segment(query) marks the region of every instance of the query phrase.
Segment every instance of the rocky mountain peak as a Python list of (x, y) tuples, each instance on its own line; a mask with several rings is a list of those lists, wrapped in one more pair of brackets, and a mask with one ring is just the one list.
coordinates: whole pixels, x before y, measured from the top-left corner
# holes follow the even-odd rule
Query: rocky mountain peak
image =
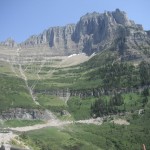
[[(69, 24), (65, 26), (61, 27), (50, 27), (49, 29), (45, 30), (39, 35), (34, 35), (30, 37), (25, 41), (19, 45), (25, 52), (27, 48), (28, 49), (32, 49), (36, 54), (36, 51), (45, 50), (51, 55), (68, 55), (76, 53), (81, 53), (83, 52), (89, 55), (96, 53), (114, 46), (114, 42), (116, 44), (126, 45), (123, 47), (130, 49), (134, 49), (142, 47), (142, 45), (149, 46), (150, 35), (150, 31), (144, 31), (142, 25), (138, 25), (133, 21), (128, 19), (127, 14), (123, 11), (117, 9), (114, 11), (106, 11), (103, 13), (94, 12), (92, 13), (88, 13), (81, 17), (77, 24)], [(2, 43), (2, 44), (6, 46), (10, 46), (11, 47), (16, 46), (16, 43), (11, 39), (9, 39)], [(117, 49), (122, 46), (116, 46), (117, 47), (113, 49)], [(125, 44), (122, 43), (124, 40)], [(118, 39), (120, 41), (117, 43)]]
[(120, 9), (116, 9), (113, 13), (112, 11), (112, 16), (113, 16), (116, 22), (116, 23), (127, 26), (131, 26), (133, 22), (130, 21), (127, 16), (125, 12), (123, 11), (118, 10)]
[(115, 9), (117, 10), (110, 12), (112, 11), (106, 11), (103, 13), (99, 13), (95, 12), (91, 13), (87, 13), (87, 14), (81, 17), (79, 22), (83, 22), (86, 23), (92, 21), (96, 21), (96, 23), (98, 23), (97, 21), (100, 19), (108, 20), (110, 22), (108, 23), (119, 24), (127, 26), (130, 26), (134, 24), (134, 22), (128, 19), (127, 14), (123, 11), (119, 10), (121, 9)]
[(0, 44), (1, 46), (12, 47), (17, 47), (17, 43), (11, 38), (6, 39), (3, 43), (2, 41)]

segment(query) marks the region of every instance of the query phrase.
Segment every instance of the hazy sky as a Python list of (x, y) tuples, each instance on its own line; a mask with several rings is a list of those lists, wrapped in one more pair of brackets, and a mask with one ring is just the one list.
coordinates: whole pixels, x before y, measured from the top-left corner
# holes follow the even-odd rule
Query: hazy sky
[(128, 14), (129, 19), (134, 20), (137, 24), (142, 24), (145, 30), (150, 30), (150, 0), (0, 0), (0, 41), (5, 41), (8, 37), (12, 37), (15, 41), (20, 42), (24, 41), (26, 39), (30, 36), (34, 34), (40, 34), (43, 30), (53, 26), (63, 26), (70, 23), (77, 23), (82, 15), (84, 15), (88, 12), (96, 11), (102, 13), (106, 10), (113, 11), (117, 8), (124, 11)]

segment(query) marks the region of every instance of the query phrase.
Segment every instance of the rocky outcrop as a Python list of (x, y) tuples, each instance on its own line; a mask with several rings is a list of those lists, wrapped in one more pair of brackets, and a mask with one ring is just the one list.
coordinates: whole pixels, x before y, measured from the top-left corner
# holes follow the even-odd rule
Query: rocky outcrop
[(37, 90), (33, 92), (36, 94), (43, 94), (56, 96), (62, 98), (66, 98), (69, 94), (69, 97), (73, 97), (75, 96), (81, 98), (95, 97), (99, 97), (105, 95), (114, 95), (116, 93), (133, 93), (137, 92), (140, 93), (145, 89), (150, 88), (150, 85), (147, 85), (143, 86), (132, 87), (124, 88), (110, 88), (106, 87), (108, 88), (102, 87), (98, 88), (86, 89), (61, 89), (41, 90)]
[(43, 120), (48, 120), (53, 119), (53, 115), (51, 114), (46, 110), (30, 109), (16, 108), (12, 108), (6, 111), (2, 111), (0, 114), (0, 119), (5, 120), (15, 119), (30, 120), (36, 119)]

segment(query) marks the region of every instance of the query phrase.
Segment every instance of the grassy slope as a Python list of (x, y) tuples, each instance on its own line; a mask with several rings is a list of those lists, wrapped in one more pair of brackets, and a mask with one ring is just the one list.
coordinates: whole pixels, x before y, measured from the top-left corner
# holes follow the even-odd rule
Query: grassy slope
[(38, 150), (38, 148), (41, 150), (45, 150), (45, 148), (48, 150), (53, 150), (57, 149), (64, 150), (88, 150), (86, 149), (93, 150), (126, 150), (140, 150), (142, 147), (143, 142), (146, 145), (147, 149), (150, 149), (150, 145), (149, 141), (150, 137), (149, 131), (150, 133), (150, 128), (149, 124), (150, 122), (149, 118), (150, 116), (150, 112), (148, 108), (144, 115), (133, 117), (132, 117), (131, 121), (131, 125), (127, 126), (121, 125), (123, 126), (113, 124), (111, 123), (104, 123), (103, 125), (99, 126), (95, 125), (77, 124), (67, 126), (61, 129), (53, 128), (42, 129), (38, 131), (34, 131), (26, 133), (21, 136), (24, 140), (24, 141), (33, 146), (35, 150)]
[[(130, 112), (130, 111), (134, 111), (143, 108), (146, 110), (144, 115), (140, 115), (136, 112), (127, 116), (128, 121), (132, 124), (128, 126), (121, 125), (123, 126), (116, 125), (106, 122), (101, 126), (81, 124), (76, 124), (65, 127), (61, 129), (53, 128), (42, 129), (37, 132), (33, 131), (22, 135), (23, 139), (36, 150), (53, 150), (57, 149), (64, 150), (93, 150), (91, 149), (98, 150), (126, 150), (131, 149), (129, 150), (141, 149), (143, 143), (146, 145), (147, 149), (150, 149), (149, 138), (150, 140), (150, 125), (149, 127), (150, 121), (149, 119), (150, 115), (150, 99), (145, 106), (142, 105), (142, 95), (138, 93), (126, 93), (121, 95), (122, 96), (126, 105), (126, 110)], [(91, 84), (87, 79), (90, 72), (97, 70), (99, 65), (95, 66), (95, 70), (92, 68), (88, 70), (83, 70), (86, 68), (77, 68), (59, 69), (53, 74), (53, 78), (50, 79), (55, 87), (53, 88), (60, 87), (58, 83), (65, 83), (68, 87), (68, 83), (71, 84), (70, 87), (75, 89), (79, 89), (95, 87), (99, 83), (98, 80), (92, 81), (95, 84)], [(90, 117), (90, 110), (91, 104), (98, 98), (91, 98), (81, 99), (77, 97), (71, 97), (67, 104), (68, 104), (68, 109), (69, 111), (75, 119), (84, 119)], [(47, 95), (39, 95), (39, 101), (43, 106), (52, 105), (63, 105), (63, 103), (54, 98), (52, 98)], [(102, 96), (101, 98), (106, 101), (110, 100), (111, 96)], [(71, 79), (69, 77), (72, 72), (75, 72), (72, 74), (76, 77), (74, 81)], [(56, 78), (56, 80), (53, 79)], [(68, 79), (69, 80), (63, 80)]]
[[(89, 125), (82, 125), (78, 124), (65, 128), (62, 130), (55, 128), (48, 129), (44, 129), (27, 133), (27, 135), (22, 135), (26, 142), (33, 146), (35, 150), (58, 149), (69, 149), (67, 150), (73, 149), (77, 150), (78, 149), (84, 150), (99, 149), (123, 150), (132, 149), (130, 150), (140, 149), (142, 144), (145, 143), (148, 149), (150, 149), (149, 141), (150, 137), (149, 118), (150, 117), (149, 108), (150, 103), (149, 101), (145, 107), (146, 111), (143, 116), (138, 116), (136, 113), (129, 117), (131, 125), (127, 127), (123, 126), (118, 126), (111, 124), (107, 123), (101, 126)], [(92, 58), (90, 61), (83, 65), (79, 66), (64, 68), (51, 68), (51, 65), (41, 69), (40, 77), (44, 79), (38, 81), (37, 85), (35, 86), (35, 90), (44, 90), (55, 89), (59, 88), (86, 89), (97, 87), (102, 85), (102, 81), (97, 73), (99, 71), (99, 67), (105, 64), (106, 62), (111, 64), (116, 56), (114, 53), (110, 53), (106, 51), (103, 53)], [(0, 100), (2, 104), (0, 108), (1, 110), (6, 109), (9, 107), (34, 107), (32, 100), (26, 88), (23, 80), (17, 77), (13, 76), (9, 76), (4, 74), (5, 73), (7, 74), (8, 69), (4, 70), (4, 68), (1, 72), (0, 84), (1, 94)], [(54, 111), (58, 111), (62, 109), (68, 109), (70, 113), (72, 114), (75, 119), (84, 119), (90, 117), (90, 107), (93, 102), (97, 98), (80, 99), (76, 97), (72, 97), (68, 102), (68, 108), (67, 108), (66, 104), (57, 97), (50, 96), (47, 94), (37, 94), (38, 100), (42, 106), (51, 109)], [(142, 97), (137, 93), (126, 93), (128, 94), (123, 94), (123, 96), (126, 106), (127, 111), (136, 110), (136, 109), (143, 108), (141, 102)], [(31, 85), (37, 81), (36, 71), (32, 72), (29, 68), (27, 73), (30, 80)], [(101, 98), (105, 100), (109, 100), (110, 98), (108, 95)], [(47, 74), (45, 73), (51, 69), (52, 74)], [(94, 77), (94, 80), (89, 80), (89, 77)]]
[(102, 125), (99, 126), (95, 125), (78, 124), (74, 124), (61, 128), (47, 128), (36, 131), (26, 132), (28, 133), (23, 133), (21, 136), (24, 141), (34, 148), (34, 150), (56, 150), (54, 149), (63, 150), (130, 150), (139, 150), (142, 148), (142, 144), (146, 145), (147, 150), (150, 149), (150, 145), (149, 141), (150, 137), (150, 125), (149, 127), (150, 122), (149, 117), (150, 119), (150, 101), (146, 104), (145, 109), (145, 113), (139, 116), (137, 112), (128, 116), (128, 121), (130, 121), (130, 125), (129, 126), (121, 125), (116, 125), (112, 123), (106, 122)]
[[(97, 98), (82, 99), (78, 97), (71, 97), (67, 104), (67, 106), (60, 98), (56, 96), (52, 96), (47, 93), (38, 94), (38, 92), (52, 91), (54, 90), (65, 89), (82, 90), (91, 89), (104, 86), (104, 81), (109, 79), (108, 87), (113, 87), (113, 85), (124, 88), (129, 86), (133, 86), (136, 84), (140, 84), (139, 79), (138, 70), (134, 67), (129, 64), (130, 67), (127, 70), (128, 64), (123, 66), (126, 70), (122, 75), (115, 78), (108, 77), (104, 76), (107, 74), (109, 75), (111, 71), (110, 65), (118, 59), (118, 54), (113, 51), (107, 50), (93, 57), (89, 61), (77, 66), (61, 68), (52, 66), (52, 63), (46, 63), (41, 69), (40, 75), (41, 79), (38, 81), (36, 73), (39, 68), (39, 64), (32, 64), (33, 66), (28, 67), (27, 71), (29, 75), (29, 85), (32, 86), (36, 83), (34, 90), (38, 101), (42, 106), (51, 110), (55, 112), (59, 112), (64, 109), (67, 109), (72, 115), (75, 119), (85, 119), (90, 118), (90, 109), (91, 105)], [(140, 96), (138, 93), (128, 93), (122, 95), (126, 106), (126, 110), (129, 111), (138, 109), (141, 107)], [(113, 68), (118, 67), (119, 71), (122, 66), (114, 65)], [(106, 64), (110, 64), (109, 68), (102, 67), (107, 65)], [(107, 96), (108, 102), (112, 96)], [(130, 72), (132, 80), (128, 75)], [(120, 81), (121, 82), (116, 84), (116, 81)], [(44, 74), (49, 71), (50, 74)], [(137, 79), (134, 83), (134, 77), (136, 80), (137, 75)], [(32, 68), (36, 68), (33, 72)], [(34, 79), (30, 76), (34, 75)], [(101, 99), (105, 99), (104, 95)]]
[[(89, 150), (93, 149), (102, 150), (99, 148), (94, 144), (90, 143), (87, 141), (81, 140), (81, 138), (77, 138), (76, 135), (74, 135), (72, 136), (71, 132), (74, 133), (76, 132), (76, 126), (72, 127), (74, 128), (70, 127), (69, 126), (69, 130), (66, 131), (66, 127), (65, 129), (49, 128), (40, 130), (37, 132), (33, 132), (35, 131), (22, 135), (23, 139), (35, 149), (33, 150), (57, 150)], [(78, 132), (80, 130), (79, 128)]]
[(9, 127), (18, 127), (31, 126), (36, 124), (40, 124), (44, 123), (44, 121), (38, 120), (19, 120), (15, 119), (17, 120), (8, 120), (0, 123), (0, 127), (6, 127), (4, 128)]
[(32, 108), (36, 107), (30, 95), (28, 90), (27, 89), (24, 81), (20, 78), (14, 75), (16, 74), (10, 70), (10, 66), (7, 63), (1, 62), (0, 75), (0, 107), (0, 111), (5, 110), (9, 108), (21, 107), (26, 108)]
[[(112, 64), (118, 57), (116, 53), (108, 50), (93, 57), (87, 62), (83, 64), (77, 66), (62, 68), (57, 68), (52, 65), (59, 63), (55, 61), (52, 63), (45, 63), (41, 69), (40, 74), (41, 79), (37, 79), (37, 72), (39, 68), (40, 70), (41, 63), (35, 63), (28, 65), (22, 66), (24, 69), (27, 68), (26, 73), (29, 79), (29, 86), (35, 85), (34, 91), (45, 91), (61, 89), (67, 89), (67, 88), (79, 90), (82, 89), (90, 89), (98, 87), (103, 86), (105, 78), (105, 73), (103, 73), (103, 69), (99, 69), (106, 64)], [(2, 74), (0, 79), (1, 85), (1, 95), (0, 99), (2, 104), (0, 109), (6, 109), (9, 107), (35, 107), (35, 106), (28, 91), (25, 86), (25, 84), (23, 80), (17, 77), (13, 76), (9, 76)], [(48, 94), (42, 93), (44, 94), (35, 94), (39, 103), (44, 107), (50, 109), (55, 112), (59, 112), (64, 109), (68, 109), (75, 119), (84, 119), (90, 117), (90, 110), (91, 104), (98, 98), (81, 99), (77, 97), (73, 98), (73, 97), (69, 100), (67, 104), (57, 96), (51, 96), (47, 93)], [(123, 95), (124, 100), (127, 106), (126, 105), (128, 112), (132, 109), (139, 109), (141, 105), (139, 103), (140, 96), (136, 93), (132, 94), (128, 94)], [(8, 72), (8, 64), (2, 64), (4, 69), (1, 69), (1, 72)], [(120, 84), (128, 86), (127, 81), (121, 79), (127, 77), (122, 76), (120, 80), (122, 80)], [(107, 98), (108, 102), (111, 97), (110, 95)], [(44, 74), (49, 71), (50, 74)], [(114, 80), (110, 79), (110, 83)], [(137, 71), (135, 71), (134, 74), (137, 74)], [(103, 96), (102, 99), (106, 99)], [(135, 107), (135, 103), (137, 103), (136, 105)], [(77, 109), (74, 108), (79, 108)]]

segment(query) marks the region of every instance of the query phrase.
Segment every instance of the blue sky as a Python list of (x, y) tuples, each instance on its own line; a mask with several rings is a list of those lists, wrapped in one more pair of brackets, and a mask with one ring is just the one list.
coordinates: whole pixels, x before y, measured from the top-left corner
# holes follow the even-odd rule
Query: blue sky
[(145, 30), (150, 30), (150, 16), (149, 18), (150, 12), (150, 0), (0, 0), (0, 41), (4, 41), (9, 37), (13, 38), (16, 42), (22, 42), (30, 36), (34, 34), (40, 34), (43, 30), (53, 26), (63, 26), (70, 23), (77, 23), (81, 16), (82, 16), (88, 12), (96, 11), (102, 13), (106, 10), (113, 11), (117, 8), (124, 11), (128, 14), (129, 19), (134, 20), (137, 24), (142, 24)]

